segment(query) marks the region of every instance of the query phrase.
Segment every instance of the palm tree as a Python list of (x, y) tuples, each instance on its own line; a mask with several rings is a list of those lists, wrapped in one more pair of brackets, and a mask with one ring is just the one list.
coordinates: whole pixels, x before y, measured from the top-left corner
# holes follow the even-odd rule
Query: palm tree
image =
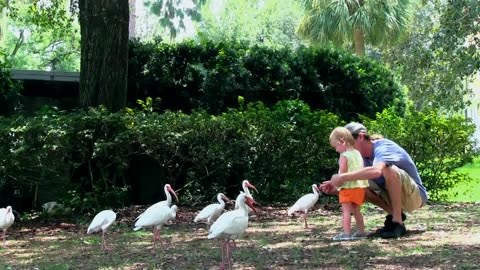
[(413, 0), (300, 0), (305, 10), (305, 15), (300, 24), (297, 30), (300, 36), (313, 42), (324, 43), (332, 42), (335, 44), (342, 46), (346, 43), (353, 43), (354, 50), (357, 55), (365, 55), (365, 44), (370, 44), (375, 45), (388, 43), (397, 40), (405, 30), (410, 18), (411, 11), (415, 1)]

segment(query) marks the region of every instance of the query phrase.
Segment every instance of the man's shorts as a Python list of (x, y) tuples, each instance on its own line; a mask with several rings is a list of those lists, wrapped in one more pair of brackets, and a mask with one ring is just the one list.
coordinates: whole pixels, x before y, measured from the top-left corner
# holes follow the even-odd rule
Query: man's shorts
[[(395, 166), (391, 167), (396, 170), (399, 178), (402, 184), (402, 210), (409, 212), (413, 211), (421, 207), (423, 203), (418, 186), (413, 179), (408, 173), (401, 169)], [(385, 202), (390, 206), (391, 204), (389, 195), (387, 190), (383, 189), (379, 186), (373, 181), (369, 180), (369, 185), (368, 189), (376, 194)]]
[(365, 199), (365, 189), (363, 188), (349, 188), (345, 189), (341, 189), (339, 192), (339, 202), (342, 203), (354, 203), (358, 205), (362, 205), (364, 203)]

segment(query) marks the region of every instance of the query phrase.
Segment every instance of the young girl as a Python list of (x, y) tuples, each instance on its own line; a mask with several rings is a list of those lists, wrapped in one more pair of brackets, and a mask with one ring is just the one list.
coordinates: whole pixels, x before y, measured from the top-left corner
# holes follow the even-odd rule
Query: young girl
[[(367, 238), (364, 229), (364, 222), (363, 217), (360, 211), (361, 206), (364, 202), (365, 198), (365, 188), (368, 187), (368, 180), (356, 180), (354, 181), (347, 181), (340, 187), (338, 187), (339, 193), (339, 200), (342, 206), (342, 217), (343, 233), (340, 233), (333, 238), (334, 241), (339, 241), (360, 239)], [(354, 139), (350, 132), (345, 127), (337, 127), (332, 132), (329, 139), (331, 145), (340, 154), (339, 161), (339, 173), (351, 172), (363, 168), (363, 159), (359, 151), (354, 148)], [(357, 227), (357, 232), (352, 234), (351, 231), (351, 217), (352, 213), (355, 219)]]

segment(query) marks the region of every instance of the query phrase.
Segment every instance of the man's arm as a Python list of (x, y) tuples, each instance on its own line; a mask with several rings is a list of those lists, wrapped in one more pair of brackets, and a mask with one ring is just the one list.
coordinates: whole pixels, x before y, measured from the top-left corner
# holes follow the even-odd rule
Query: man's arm
[(341, 186), (344, 182), (348, 181), (352, 181), (364, 179), (375, 179), (381, 176), (383, 170), (386, 166), (387, 165), (383, 162), (378, 162), (373, 164), (373, 166), (365, 167), (362, 169), (352, 172), (337, 174), (333, 175), (330, 181), (333, 186), (337, 187)]

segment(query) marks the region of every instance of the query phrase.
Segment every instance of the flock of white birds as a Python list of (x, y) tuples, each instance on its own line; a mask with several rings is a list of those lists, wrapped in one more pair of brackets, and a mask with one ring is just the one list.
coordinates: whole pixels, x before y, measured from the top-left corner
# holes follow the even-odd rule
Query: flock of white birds
[[(235, 200), (235, 206), (234, 210), (225, 212), (225, 203), (232, 201), (222, 193), (217, 194), (218, 203), (208, 205), (199, 212), (194, 219), (194, 222), (205, 221), (209, 232), (207, 239), (223, 239), (222, 250), (222, 260), (221, 269), (225, 269), (225, 265), (232, 267), (231, 256), (231, 245), (235, 246), (235, 240), (241, 237), (245, 232), (248, 226), (249, 218), (249, 211), (255, 211), (254, 206), (255, 202), (249, 188), (257, 190), (248, 180), (243, 180), (242, 185), (243, 189)], [(172, 193), (178, 204), (178, 199), (177, 195), (170, 185), (171, 184), (165, 184), (164, 189), (166, 196), (166, 200), (153, 204), (135, 219), (134, 229), (135, 231), (153, 226), (153, 246), (152, 251), (155, 252), (156, 242), (158, 239), (163, 247), (163, 243), (160, 234), (161, 227), (170, 220), (175, 219), (177, 214), (178, 207), (172, 203)], [(116, 221), (116, 213), (111, 210), (103, 210), (94, 217), (87, 230), (87, 234), (101, 232), (102, 246), (103, 251), (113, 249), (107, 245), (105, 236), (107, 229)], [(307, 228), (307, 216), (309, 209), (313, 207), (319, 198), (320, 192), (319, 187), (315, 184), (312, 185), (313, 192), (302, 197), (292, 206), (288, 210), (289, 217), (295, 212), (299, 211), (303, 212), (304, 218), (305, 228)], [(0, 227), (3, 231), (3, 246), (5, 247), (6, 230), (14, 223), (14, 217), (11, 205), (5, 208), (0, 208)]]

